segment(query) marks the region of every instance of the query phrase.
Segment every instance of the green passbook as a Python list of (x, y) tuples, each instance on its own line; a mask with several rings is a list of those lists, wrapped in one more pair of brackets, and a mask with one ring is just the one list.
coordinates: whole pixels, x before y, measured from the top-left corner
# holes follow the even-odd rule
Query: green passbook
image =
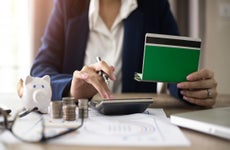
[(139, 81), (162, 82), (179, 82), (186, 81), (186, 76), (193, 72), (198, 71), (200, 53), (201, 45), (201, 40), (193, 38), (187, 37), (156, 34), (147, 33), (145, 39), (144, 55), (143, 60), (142, 73), (135, 73), (135, 80)]

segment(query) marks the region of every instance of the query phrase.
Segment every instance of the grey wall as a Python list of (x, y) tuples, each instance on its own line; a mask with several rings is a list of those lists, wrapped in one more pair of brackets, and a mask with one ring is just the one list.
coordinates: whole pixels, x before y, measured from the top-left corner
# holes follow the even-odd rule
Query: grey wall
[[(216, 80), (218, 81), (218, 90), (220, 94), (230, 94), (230, 13), (230, 0), (206, 0), (206, 9), (205, 14), (206, 12), (205, 25), (205, 47), (204, 51), (205, 55), (204, 56), (204, 66), (213, 70), (215, 73)], [(227, 16), (222, 16), (225, 12)], [(222, 8), (224, 7), (229, 7), (227, 8)], [(221, 11), (224, 11), (223, 13)]]

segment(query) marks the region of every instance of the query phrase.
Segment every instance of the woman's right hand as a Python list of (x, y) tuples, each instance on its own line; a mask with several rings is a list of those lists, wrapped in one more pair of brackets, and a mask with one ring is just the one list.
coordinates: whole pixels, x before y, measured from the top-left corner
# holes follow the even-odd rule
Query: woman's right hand
[(84, 66), (79, 72), (78, 70), (74, 71), (70, 89), (70, 96), (76, 97), (74, 98), (77, 99), (84, 98), (88, 98), (92, 97), (98, 92), (101, 96), (102, 97), (106, 99), (111, 99), (112, 97), (111, 92), (105, 82), (102, 76), (101, 76), (97, 73), (102, 70), (103, 71), (106, 73), (111, 80), (115, 80), (116, 79), (114, 73), (115, 68), (113, 66), (109, 66), (105, 61), (101, 61), (94, 64), (88, 66)]

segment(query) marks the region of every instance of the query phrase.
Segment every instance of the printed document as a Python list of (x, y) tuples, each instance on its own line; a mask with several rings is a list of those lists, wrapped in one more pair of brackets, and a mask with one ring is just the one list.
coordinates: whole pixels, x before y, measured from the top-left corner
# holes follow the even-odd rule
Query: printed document
[[(74, 134), (70, 134), (60, 138), (51, 142), (59, 144), (76, 145), (99, 146), (161, 146), (188, 146), (191, 144), (188, 140), (177, 126), (172, 125), (162, 109), (153, 109), (149, 108), (143, 113), (132, 114), (128, 115), (114, 116), (108, 116), (102, 115), (90, 108), (89, 114), (89, 118), (86, 119), (83, 126), (80, 130), (75, 132)], [(48, 126), (53, 127), (59, 124), (49, 122)], [(71, 126), (70, 122), (69, 124), (65, 126)]]

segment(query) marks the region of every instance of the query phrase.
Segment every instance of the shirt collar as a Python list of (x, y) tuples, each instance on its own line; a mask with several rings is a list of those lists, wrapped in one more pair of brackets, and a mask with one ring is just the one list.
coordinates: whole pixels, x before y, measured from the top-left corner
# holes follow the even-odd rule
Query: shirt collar
[[(99, 0), (92, 0), (90, 1), (89, 12), (89, 26), (90, 30), (94, 28), (96, 24), (99, 17)], [(126, 19), (132, 11), (136, 9), (137, 7), (137, 0), (121, 0), (121, 6), (119, 15), (116, 17), (120, 17), (122, 19)]]

